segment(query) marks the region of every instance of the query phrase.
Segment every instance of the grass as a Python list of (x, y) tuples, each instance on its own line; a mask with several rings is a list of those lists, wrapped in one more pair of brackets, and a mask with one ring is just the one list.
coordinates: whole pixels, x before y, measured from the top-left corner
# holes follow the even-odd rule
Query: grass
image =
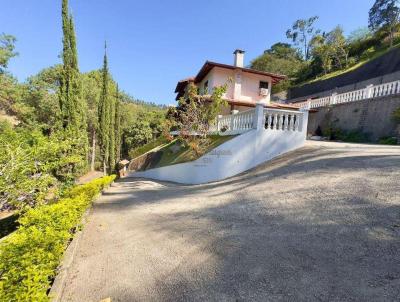
[(132, 159), (142, 155), (154, 149), (167, 143), (168, 143), (168, 141), (165, 137), (161, 136), (160, 137), (148, 143), (129, 152), (129, 155)]
[(145, 167), (143, 167), (143, 170), (177, 164), (196, 160), (204, 154), (208, 152), (227, 141), (233, 138), (235, 136), (226, 136), (212, 135), (204, 139), (199, 141), (199, 147), (202, 151), (201, 154), (196, 154), (196, 152), (187, 146), (186, 146), (180, 141), (176, 139), (172, 141), (168, 144), (164, 146), (160, 149), (156, 151), (154, 155)]
[(378, 57), (393, 49), (393, 48), (400, 47), (400, 43), (392, 47), (379, 49), (371, 53), (364, 59), (360, 61), (356, 64), (346, 69), (338, 70), (316, 78), (303, 83), (300, 86), (332, 78), (346, 73), (354, 70), (360, 67), (370, 61), (377, 58)]

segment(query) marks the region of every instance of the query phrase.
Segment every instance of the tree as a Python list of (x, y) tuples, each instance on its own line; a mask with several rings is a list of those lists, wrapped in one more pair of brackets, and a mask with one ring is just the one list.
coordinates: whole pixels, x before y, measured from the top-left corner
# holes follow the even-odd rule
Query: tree
[(111, 174), (115, 169), (116, 159), (116, 151), (115, 130), (115, 115), (116, 99), (110, 95), (109, 100), (109, 117), (110, 121), (109, 134), (109, 161), (108, 165)]
[(102, 75), (101, 71), (97, 70), (86, 73), (82, 75), (83, 93), (83, 97), (86, 101), (87, 107), (87, 126), (89, 135), (91, 142), (90, 166), (90, 170), (93, 171), (95, 170), (96, 155), (97, 135), (99, 127), (99, 101), (102, 89)]
[(250, 65), (252, 69), (271, 72), (281, 74), (288, 76), (286, 80), (280, 82), (279, 84), (272, 87), (274, 93), (286, 89), (290, 87), (291, 81), (295, 76), (302, 66), (304, 64), (300, 53), (297, 48), (293, 48), (290, 44), (286, 43), (277, 43), (272, 45), (270, 49), (265, 50), (264, 53), (253, 60)]
[(347, 39), (349, 43), (353, 43), (364, 40), (370, 37), (371, 37), (371, 32), (369, 28), (367, 27), (361, 27), (354, 30), (349, 34)]
[(0, 73), (4, 73), (4, 72), (7, 67), (9, 59), (13, 57), (18, 55), (18, 53), (14, 51), (15, 47), (16, 38), (14, 36), (5, 34), (6, 33), (2, 33), (1, 35), (0, 33)]
[(211, 96), (209, 95), (198, 95), (198, 88), (193, 83), (189, 83), (188, 92), (186, 97), (181, 97), (178, 102), (178, 107), (168, 112), (170, 121), (174, 124), (167, 124), (168, 127), (173, 126), (177, 126), (179, 130), (179, 138), (191, 149), (198, 155), (202, 154), (200, 140), (205, 139), (209, 132), (210, 127), (216, 120), (218, 114), (221, 110), (222, 106), (227, 106), (227, 101), (222, 97), (228, 88), (228, 82), (221, 86), (217, 86), (213, 87)]
[(122, 137), (121, 120), (121, 111), (120, 113), (121, 108), (119, 90), (118, 86), (117, 85), (116, 94), (115, 113), (115, 135), (116, 155), (116, 162), (117, 164), (120, 160), (121, 154), (121, 148), (122, 140), (121, 142)]
[(37, 74), (28, 78), (27, 84), (25, 84), (26, 92), (21, 102), (33, 109), (26, 111), (21, 117), (25, 123), (30, 124), (37, 123), (46, 134), (51, 134), (61, 128), (60, 121), (60, 111), (58, 99), (58, 95), (57, 94), (60, 88), (60, 79), (63, 69), (62, 65), (57, 65), (43, 69)]
[(399, 22), (400, 9), (399, 6), (399, 0), (376, 0), (369, 12), (369, 29), (376, 31), (380, 29), (385, 30), (389, 32), (390, 46), (393, 46), (394, 35), (396, 28), (396, 26)]
[(310, 43), (310, 51), (313, 59), (312, 63), (315, 65), (320, 65), (320, 67), (323, 71), (325, 75), (326, 74), (331, 71), (332, 67), (332, 58), (333, 50), (331, 46), (331, 45), (326, 43), (326, 35), (324, 34), (322, 35), (318, 35), (314, 36)]
[(106, 48), (106, 43), (103, 63), (102, 76), (102, 88), (99, 105), (99, 115), (100, 145), (102, 154), (103, 164), (103, 170), (105, 175), (107, 172), (107, 166), (109, 162), (110, 140), (109, 138), (111, 121), (110, 120), (110, 106), (109, 83), (109, 79), (108, 62)]
[(309, 60), (310, 56), (309, 50), (312, 37), (320, 32), (320, 30), (316, 30), (313, 26), (314, 22), (318, 19), (318, 16), (314, 16), (307, 19), (299, 19), (293, 24), (292, 28), (287, 30), (286, 34), (287, 38), (292, 40), (295, 45), (302, 45), (303, 51), (303, 56), (306, 61)]
[(338, 25), (333, 30), (326, 34), (326, 44), (330, 46), (331, 50), (333, 56), (337, 66), (339, 69), (342, 68), (343, 62), (346, 68), (348, 65), (348, 46), (346, 40), (343, 33), (343, 29)]
[(76, 44), (76, 40), (73, 19), (68, 10), (68, 0), (62, 0), (62, 19), (63, 41), (63, 50), (62, 54), (63, 64), (63, 69), (60, 79), (59, 100), (61, 115), (61, 123), (64, 130), (66, 131), (75, 139), (76, 151), (86, 157), (88, 153), (88, 146), (86, 116), (86, 110), (84, 101), (82, 97), (82, 87), (81, 76), (79, 71)]

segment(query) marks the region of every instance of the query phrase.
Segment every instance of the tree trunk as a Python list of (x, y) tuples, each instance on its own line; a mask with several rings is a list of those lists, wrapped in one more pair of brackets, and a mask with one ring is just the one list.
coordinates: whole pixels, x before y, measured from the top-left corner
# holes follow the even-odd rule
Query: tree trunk
[(95, 169), (95, 161), (96, 145), (96, 129), (93, 129), (92, 136), (92, 145), (91, 162), (91, 171), (94, 171)]
[(103, 174), (106, 175), (107, 175), (107, 165), (105, 160), (103, 160)]

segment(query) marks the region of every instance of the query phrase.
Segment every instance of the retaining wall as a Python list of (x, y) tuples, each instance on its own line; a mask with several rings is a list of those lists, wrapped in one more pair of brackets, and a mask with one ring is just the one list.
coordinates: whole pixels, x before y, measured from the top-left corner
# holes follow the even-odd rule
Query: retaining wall
[(308, 134), (314, 134), (319, 125), (322, 131), (326, 131), (330, 127), (339, 128), (346, 131), (359, 131), (368, 135), (372, 141), (378, 141), (381, 137), (398, 135), (398, 125), (393, 121), (392, 116), (393, 111), (400, 107), (400, 95), (387, 96), (339, 104), (318, 108), (316, 112), (310, 112), (308, 124)]
[(141, 177), (159, 180), (188, 184), (197, 184), (211, 182), (221, 180), (238, 174), (254, 167), (279, 155), (296, 149), (303, 146), (306, 138), (307, 120), (307, 112), (305, 112), (303, 122), (298, 131), (263, 129), (253, 129), (230, 140), (214, 149), (195, 161), (142, 171), (143, 172), (130, 172), (128, 176), (137, 177)]

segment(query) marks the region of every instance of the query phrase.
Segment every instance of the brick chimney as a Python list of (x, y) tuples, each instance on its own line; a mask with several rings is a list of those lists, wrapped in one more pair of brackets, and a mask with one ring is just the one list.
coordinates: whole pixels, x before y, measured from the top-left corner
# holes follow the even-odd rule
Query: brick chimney
[(245, 51), (238, 49), (236, 49), (233, 54), (234, 54), (234, 66), (239, 67), (244, 67), (244, 55)]

